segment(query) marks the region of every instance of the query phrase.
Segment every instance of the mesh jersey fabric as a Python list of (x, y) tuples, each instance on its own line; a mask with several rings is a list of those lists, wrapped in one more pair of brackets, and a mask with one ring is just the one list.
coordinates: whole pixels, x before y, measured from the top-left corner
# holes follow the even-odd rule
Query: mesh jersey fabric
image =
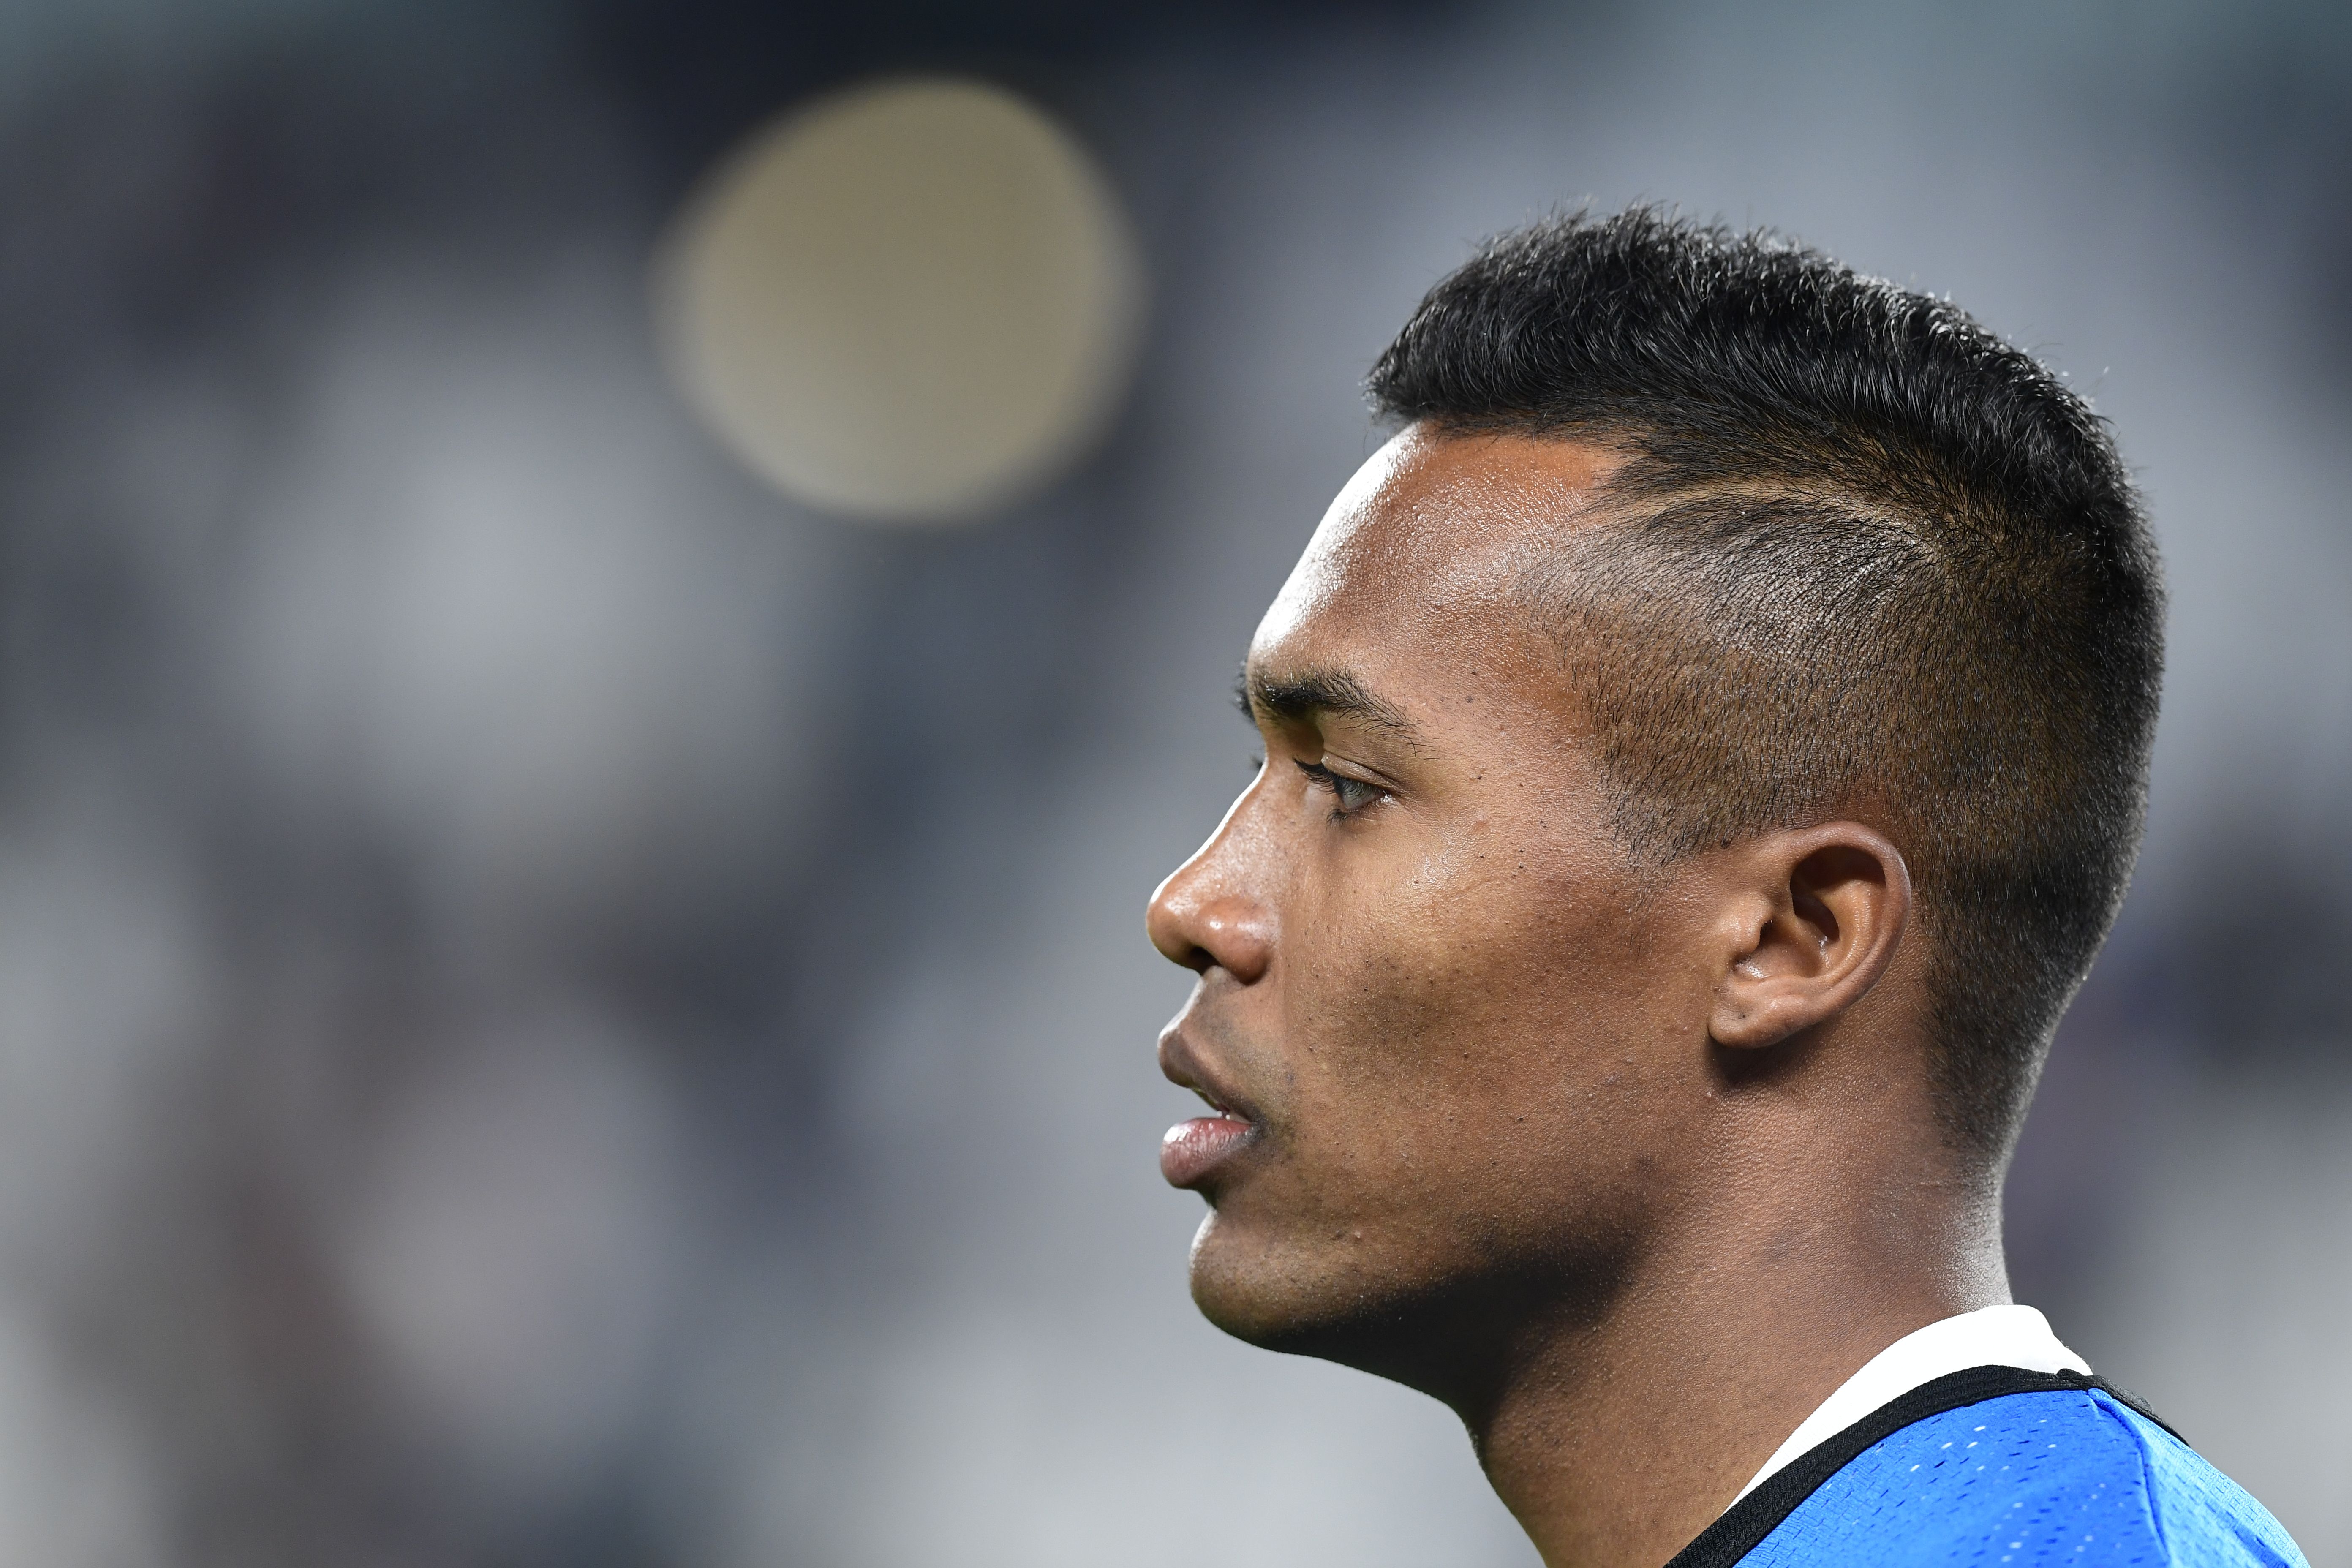
[(2096, 1387), (2008, 1394), (1933, 1414), (1892, 1432), (1836, 1470), (1738, 1561), (1746, 1568), (1831, 1568), (1846, 1563), (1882, 1568), (2032, 1568), (2060, 1564), (2095, 1568), (2309, 1568), (2292, 1539), (2259, 1503), (2170, 1433)]

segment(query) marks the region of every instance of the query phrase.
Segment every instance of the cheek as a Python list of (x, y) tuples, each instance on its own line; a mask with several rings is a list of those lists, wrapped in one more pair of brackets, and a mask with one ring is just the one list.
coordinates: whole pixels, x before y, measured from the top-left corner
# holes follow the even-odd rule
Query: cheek
[(1581, 864), (1544, 863), (1499, 834), (1476, 827), (1442, 842), (1416, 846), (1370, 874), (1332, 880), (1333, 893), (1286, 930), (1293, 968), (1286, 998), (1301, 1110), (1313, 1110), (1316, 1127), (1354, 1139), (1352, 1156), (1425, 1166), (1457, 1163), (1467, 1142), (1490, 1153), (1506, 1141), (1551, 1139), (1562, 1116), (1587, 1114), (1590, 1092), (1623, 1077), (1625, 1048), (1645, 1016), (1642, 945), (1624, 915), (1629, 890)]

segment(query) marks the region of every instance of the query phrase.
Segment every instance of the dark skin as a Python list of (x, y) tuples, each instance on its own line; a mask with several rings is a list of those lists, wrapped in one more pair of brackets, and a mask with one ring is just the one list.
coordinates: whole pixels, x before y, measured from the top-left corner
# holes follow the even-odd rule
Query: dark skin
[(1206, 845), (1156, 892), (1149, 916), (1154, 945), (1201, 979), (1160, 1045), (1163, 1070), (1228, 1113), (1201, 1124), (1215, 1155), (1169, 1168), (1211, 1205), (1192, 1254), (1192, 1295), (1210, 1320), (1249, 1342), (1346, 1363), (1432, 1394), (1462, 1415), (1489, 1479), (1552, 1568), (1656, 1568), (1706, 1526), (1811, 1410), (1885, 1344), (1937, 1319), (2008, 1300), (1994, 1186), (1946, 1147), (1932, 1112), (1909, 879), (1902, 855), (1860, 807), (1656, 867), (1636, 863), (1616, 835), (1586, 724), (1564, 694), (1561, 646), (1512, 596), (1524, 564), (1562, 529), (1599, 527), (1612, 454), (1585, 442), (1410, 428), (1343, 490), (1252, 642), (1245, 684), (1266, 763)]

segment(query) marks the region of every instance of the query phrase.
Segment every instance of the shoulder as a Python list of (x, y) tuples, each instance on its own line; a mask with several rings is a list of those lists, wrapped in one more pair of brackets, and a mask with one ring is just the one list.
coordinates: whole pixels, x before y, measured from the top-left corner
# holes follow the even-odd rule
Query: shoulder
[(2012, 1568), (2060, 1563), (2169, 1568), (2308, 1568), (2298, 1549), (2260, 1504), (2166, 1430), (2095, 1387), (2007, 1394), (1930, 1415), (1884, 1437), (1832, 1475), (1741, 1561), (1750, 1565), (1865, 1563), (1892, 1568), (1969, 1564)]
[(2287, 1563), (2307, 1568), (2304, 1556), (2282, 1526), (2259, 1502), (2173, 1434), (2099, 1390), (2091, 1394), (2110, 1418), (2128, 1429), (2137, 1442), (2152, 1513), (2178, 1563)]

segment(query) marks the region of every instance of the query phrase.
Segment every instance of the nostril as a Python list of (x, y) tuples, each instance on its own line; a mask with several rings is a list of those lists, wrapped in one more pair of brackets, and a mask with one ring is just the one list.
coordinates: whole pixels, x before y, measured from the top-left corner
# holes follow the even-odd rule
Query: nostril
[(1148, 928), (1154, 945), (1170, 961), (1200, 973), (1222, 967), (1247, 984), (1264, 973), (1272, 926), (1265, 911), (1250, 900), (1228, 895), (1205, 899), (1189, 896), (1173, 877), (1154, 898), (1148, 914)]
[(1235, 816), (1231, 813), (1213, 838), (1162, 882), (1153, 894), (1148, 910), (1147, 928), (1155, 948), (1171, 962), (1200, 973), (1222, 968), (1246, 984), (1258, 978), (1265, 970), (1274, 926), (1270, 910), (1245, 889), (1254, 868), (1251, 856), (1237, 852), (1247, 847), (1234, 834)]
[(1204, 973), (1221, 963), (1220, 952), (1224, 945), (1210, 921), (1186, 918), (1181, 911), (1165, 910), (1162, 906), (1154, 906), (1150, 931), (1155, 947), (1171, 962), (1197, 973)]
[(1244, 984), (1255, 982), (1265, 973), (1272, 950), (1273, 923), (1268, 910), (1250, 900), (1229, 896), (1205, 902), (1195, 913), (1186, 935), (1200, 957), (1192, 966), (1204, 971), (1209, 967), (1222, 968)]

